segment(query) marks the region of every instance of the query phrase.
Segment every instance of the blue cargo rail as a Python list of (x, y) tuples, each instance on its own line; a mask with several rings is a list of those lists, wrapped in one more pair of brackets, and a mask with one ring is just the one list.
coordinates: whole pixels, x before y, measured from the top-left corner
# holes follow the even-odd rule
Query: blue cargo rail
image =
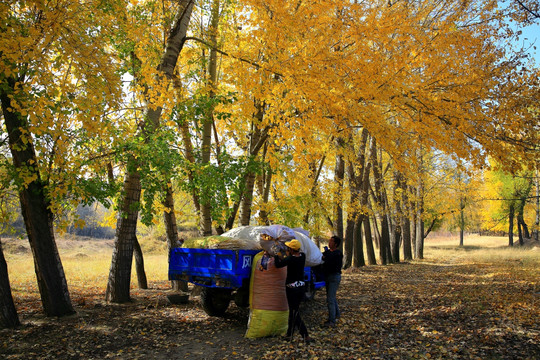
[(244, 278), (250, 279), (253, 257), (261, 250), (239, 250), (217, 249), (172, 248), (170, 253), (169, 262), (169, 280), (180, 280), (190, 282), (197, 285), (207, 287), (215, 287), (232, 289), (242, 287)]

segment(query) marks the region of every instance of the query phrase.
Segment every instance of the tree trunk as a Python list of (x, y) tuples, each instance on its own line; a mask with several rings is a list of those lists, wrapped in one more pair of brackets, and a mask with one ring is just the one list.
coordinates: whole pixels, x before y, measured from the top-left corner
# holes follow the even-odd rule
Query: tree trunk
[(263, 149), (267, 141), (269, 127), (266, 127), (260, 130), (259, 125), (262, 121), (264, 116), (264, 104), (256, 101), (255, 106), (257, 110), (253, 117), (250, 134), (250, 140), (249, 147), (246, 152), (249, 157), (249, 162), (246, 168), (239, 187), (241, 190), (241, 196), (233, 205), (233, 209), (227, 221), (226, 226), (227, 229), (232, 229), (238, 210), (240, 209), (240, 223), (242, 226), (246, 226), (250, 224), (253, 195), (255, 184), (256, 175), (252, 168), (257, 157), (261, 149)]
[(16, 80), (12, 78), (4, 79), (0, 87), (0, 98), (5, 125), (8, 135), (10, 148), (14, 166), (17, 171), (30, 171), (34, 176), (33, 180), (19, 190), (20, 204), (28, 238), (33, 255), (36, 275), (44, 311), (47, 316), (62, 316), (74, 313), (62, 264), (55, 241), (53, 227), (53, 218), (46, 192), (46, 184), (41, 178), (39, 170), (36, 166), (38, 162), (34, 148), (28, 136), (22, 133), (29, 127), (22, 114), (13, 112), (9, 95), (15, 87)]
[(412, 255), (413, 253), (415, 257), (416, 255), (416, 225), (417, 227), (416, 220), (416, 213), (415, 204), (411, 202), (411, 213), (410, 228), (412, 248)]
[(530, 233), (527, 225), (524, 220), (524, 209), (526, 201), (526, 199), (523, 199), (521, 204), (520, 205), (517, 217), (518, 225), (521, 227), (522, 231), (522, 237), (528, 239), (530, 239)]
[(253, 196), (255, 181), (255, 173), (248, 170), (248, 175), (247, 173), (245, 184), (245, 188), (240, 209), (240, 226), (249, 226), (250, 224)]
[(377, 264), (376, 259), (373, 243), (371, 231), (371, 227), (370, 223), (369, 216), (364, 216), (363, 219), (363, 225), (365, 237), (366, 247), (366, 251), (369, 265), (375, 265)]
[[(209, 88), (208, 95), (210, 99), (214, 99), (216, 95), (217, 85), (217, 39), (220, 16), (219, 12), (220, 8), (220, 0), (214, 0), (212, 4), (209, 32), (209, 41), (212, 46), (209, 48), (208, 71), (208, 79), (207, 84)], [(214, 127), (214, 116), (215, 106), (209, 106), (206, 117), (203, 121), (202, 130), (201, 157), (201, 165), (204, 169), (210, 162), (212, 139), (212, 131)], [(200, 232), (202, 236), (207, 236), (212, 234), (211, 201), (212, 194), (203, 188), (201, 191), (201, 201)]]
[(415, 259), (423, 259), (423, 254), (424, 232), (424, 223), (422, 218), (423, 208), (423, 201), (421, 196), (422, 192), (422, 185), (418, 185), (417, 192), (418, 203), (416, 209), (416, 236), (415, 243), (416, 241), (415, 252)]
[(354, 241), (356, 233), (355, 231), (356, 223), (358, 216), (357, 203), (359, 200), (359, 183), (356, 181), (355, 166), (350, 160), (347, 165), (347, 171), (349, 178), (350, 197), (349, 200), (349, 213), (347, 218), (343, 248), (344, 248), (343, 268), (346, 269), (352, 266), (353, 262), (353, 255), (355, 246)]
[(255, 160), (265, 143), (268, 136), (267, 128), (261, 130), (258, 125), (262, 122), (264, 115), (264, 105), (260, 103), (256, 103), (257, 112), (254, 116), (254, 120), (250, 134), (250, 142), (249, 146), (250, 164), (248, 164), (246, 171), (244, 190), (240, 212), (240, 224), (247, 227), (250, 223), (255, 182), (255, 172), (253, 171), (251, 162)]
[(540, 177), (538, 168), (536, 168), (535, 187), (536, 185), (536, 208), (535, 229), (535, 241), (540, 241), (539, 232), (540, 234)]
[(7, 265), (3, 252), (1, 240), (0, 241), (0, 328), (14, 328), (20, 325), (20, 323), (16, 309), (13, 300), (9, 279)]
[[(118, 303), (130, 301), (130, 286), (133, 251), (133, 242), (136, 236), (136, 230), (141, 189), (141, 182), (140, 175), (137, 170), (138, 164), (132, 155), (129, 159), (124, 182), (124, 191), (118, 218), (115, 242), (106, 293), (106, 300)], [(184, 44), (193, 6), (195, 0), (181, 0), (179, 9), (168, 37), (165, 49), (157, 69), (159, 74), (171, 81), (174, 79), (174, 72), (179, 56)], [(150, 137), (159, 126), (162, 108), (153, 106), (147, 98), (147, 106), (143, 124), (140, 129), (146, 142), (149, 141)], [(161, 94), (154, 94), (157, 98)]]
[(136, 236), (136, 232), (139, 204), (141, 192), (140, 174), (136, 169), (135, 161), (132, 157), (128, 164), (124, 182), (124, 192), (118, 217), (116, 230), (115, 245), (113, 252), (106, 293), (106, 300), (111, 302), (122, 303), (130, 301), (130, 288), (134, 241)]
[(379, 251), (379, 256), (382, 264), (385, 265), (392, 262), (392, 258), (390, 248), (390, 237), (389, 224), (387, 214), (386, 200), (385, 199), (386, 195), (383, 182), (382, 173), (382, 164), (377, 158), (377, 148), (375, 139), (372, 139), (371, 159), (373, 171), (375, 188), (375, 200), (377, 201), (381, 214), (380, 213), (381, 221), (381, 233)]
[(343, 269), (346, 269), (352, 266), (353, 255), (354, 249), (354, 245), (355, 227), (356, 223), (354, 219), (348, 218), (346, 222), (345, 235), (343, 243), (343, 254), (344, 252), (343, 261)]
[(402, 174), (400, 173), (399, 181), (398, 182), (398, 186), (401, 190), (401, 200), (403, 207), (402, 206), (401, 223), (401, 227), (403, 247), (403, 255), (405, 261), (412, 260), (411, 241), (411, 227), (409, 213), (410, 215), (410, 203), (408, 195), (408, 191)]
[(354, 240), (353, 238), (354, 248), (353, 263), (354, 267), (360, 267), (365, 266), (365, 262), (364, 255), (362, 237), (362, 224), (364, 220), (365, 216), (363, 215), (358, 215), (356, 218), (354, 232)]
[(523, 233), (521, 223), (519, 220), (519, 216), (517, 219), (518, 237), (518, 242), (520, 246), (523, 246), (524, 244)]
[(410, 219), (405, 215), (403, 215), (401, 219), (402, 223), (402, 232), (401, 237), (402, 235), (403, 251), (403, 257), (405, 261), (413, 260), (412, 259), (411, 242), (410, 223)]
[(509, 214), (509, 234), (508, 232), (509, 240), (509, 246), (513, 246), (514, 244), (513, 238), (514, 220), (514, 205), (512, 204), (510, 205)]
[[(189, 132), (189, 128), (188, 121), (184, 120), (180, 125), (180, 131), (182, 135), (182, 139), (184, 144), (184, 155), (186, 159), (190, 165), (195, 165), (195, 159), (193, 147), (191, 140), (191, 136)], [(190, 184), (192, 200), (197, 214), (200, 218), (200, 198), (197, 189), (195, 185), (195, 181), (192, 169), (190, 168), (187, 173), (188, 177), (188, 180)]]
[(463, 197), (460, 197), (460, 218), (459, 222), (460, 236), (460, 240), (459, 245), (461, 248), (464, 244), (464, 230), (465, 226), (464, 211), (465, 206)]
[[(401, 228), (400, 215), (402, 211), (401, 209), (400, 200), (398, 197), (397, 188), (397, 181), (395, 181), (393, 193), (394, 201), (394, 211), (388, 213), (389, 222), (391, 225), (392, 232), (391, 237), (391, 250), (392, 258), (394, 263), (400, 263), (400, 256)], [(387, 195), (386, 197), (386, 205), (389, 210), (390, 206)], [(392, 214), (395, 214), (395, 219), (392, 219)]]
[(377, 218), (375, 214), (372, 214), (372, 218), (371, 216), (373, 227), (373, 231), (374, 235), (375, 245), (377, 249), (380, 249), (381, 245), (381, 234), (378, 225)]
[[(344, 238), (343, 219), (342, 196), (343, 188), (343, 184), (345, 169), (345, 164), (343, 155), (336, 155), (336, 161), (334, 175), (334, 181), (336, 185), (336, 191), (334, 199), (333, 223), (334, 227), (333, 230), (334, 234), (338, 236), (343, 239)], [(340, 138), (336, 140), (336, 146), (341, 147), (343, 144), (343, 140)]]
[(424, 213), (424, 193), (423, 174), (424, 170), (423, 165), (423, 159), (422, 148), (420, 147), (418, 151), (419, 162), (418, 181), (416, 192), (416, 251), (415, 255), (416, 259), (423, 259), (424, 232), (423, 211)]
[[(271, 185), (272, 175), (272, 171), (269, 167), (266, 171), (263, 171), (260, 181), (260, 186), (259, 184), (260, 192), (262, 195), (262, 204), (260, 212), (260, 223), (264, 225), (270, 225), (270, 221), (266, 209), (269, 199)], [(267, 143), (265, 142), (263, 150), (263, 154), (262, 156), (264, 160), (266, 158), (267, 148)]]
[(148, 284), (144, 266), (144, 259), (142, 250), (137, 238), (136, 235), (133, 239), (134, 253), (136, 273), (137, 274), (138, 284), (139, 289), (148, 289)]
[[(326, 157), (327, 156), (323, 156), (320, 161), (318, 166), (315, 166), (315, 164), (313, 164), (312, 169), (312, 174), (313, 172), (312, 179), (313, 179), (312, 186), (310, 190), (311, 201), (316, 199), (316, 195), (318, 182)], [(309, 207), (306, 211), (303, 221), (306, 225), (308, 225), (310, 216), (311, 207)]]
[[(180, 247), (182, 244), (178, 236), (178, 230), (176, 221), (174, 201), (171, 183), (166, 186), (166, 195), (163, 204), (166, 210), (164, 212), (164, 223), (166, 231), (167, 237), (168, 253), (170, 253), (171, 248)], [(187, 282), (178, 280), (171, 280), (171, 288), (176, 291), (188, 291), (188, 286)]]

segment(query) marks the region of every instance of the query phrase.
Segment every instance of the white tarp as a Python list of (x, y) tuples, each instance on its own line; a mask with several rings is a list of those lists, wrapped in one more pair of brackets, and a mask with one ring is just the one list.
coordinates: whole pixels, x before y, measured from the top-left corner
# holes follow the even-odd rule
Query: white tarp
[(322, 264), (322, 253), (318, 247), (309, 236), (309, 232), (300, 228), (291, 229), (283, 225), (272, 225), (268, 226), (247, 226), (235, 228), (226, 232), (221, 236), (244, 239), (261, 243), (260, 236), (261, 234), (265, 234), (269, 235), (278, 241), (283, 243), (292, 239), (295, 238), (302, 243), (301, 251), (306, 254), (306, 266), (314, 266)]

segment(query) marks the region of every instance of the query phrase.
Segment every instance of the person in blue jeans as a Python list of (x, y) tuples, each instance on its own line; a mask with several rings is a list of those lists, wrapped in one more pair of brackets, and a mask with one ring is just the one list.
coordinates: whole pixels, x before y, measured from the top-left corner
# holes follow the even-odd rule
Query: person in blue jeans
[(343, 260), (343, 254), (339, 248), (342, 239), (337, 236), (332, 236), (329, 240), (327, 248), (326, 246), (322, 256), (323, 264), (322, 268), (325, 277), (326, 289), (326, 294), (328, 310), (328, 319), (322, 326), (334, 327), (336, 323), (336, 320), (340, 318), (340, 312), (336, 296), (341, 280), (341, 271)]

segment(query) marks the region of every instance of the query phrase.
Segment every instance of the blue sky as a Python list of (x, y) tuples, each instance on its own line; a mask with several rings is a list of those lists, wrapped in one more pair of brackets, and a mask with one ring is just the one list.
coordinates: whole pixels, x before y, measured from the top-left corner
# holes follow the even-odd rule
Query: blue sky
[[(523, 29), (522, 28), (522, 33), (519, 37), (519, 41), (516, 42), (516, 47), (530, 48), (528, 51), (532, 56), (535, 60), (537, 65), (540, 66), (540, 22), (537, 22)], [(536, 46), (536, 49), (533, 47)]]

